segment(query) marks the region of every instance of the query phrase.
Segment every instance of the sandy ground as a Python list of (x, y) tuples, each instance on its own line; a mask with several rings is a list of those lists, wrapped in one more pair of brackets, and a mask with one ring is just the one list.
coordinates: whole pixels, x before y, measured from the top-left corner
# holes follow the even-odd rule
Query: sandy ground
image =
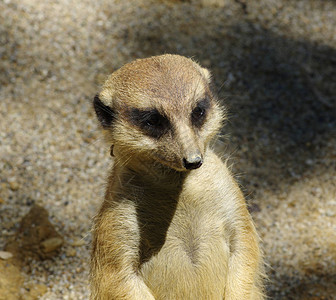
[(176, 53), (193, 58), (212, 70), (215, 88), (230, 112), (229, 121), (223, 131), (223, 141), (218, 149), (231, 160), (233, 170), (242, 186), (261, 237), (268, 268), (269, 281), (267, 291), (270, 299), (336, 299), (336, 69), (336, 3), (331, 0), (279, 0), (241, 1), (225, 0), (171, 1), (61, 0), (57, 1), (19, 0), (0, 0), (0, 251), (15, 233), (22, 218), (33, 204), (40, 204), (48, 210), (51, 221), (66, 241), (58, 256), (42, 261), (31, 261), (22, 268), (25, 284), (37, 283), (47, 287), (46, 293), (40, 299), (88, 299), (88, 275), (91, 221), (102, 198), (105, 175), (110, 164), (109, 149), (101, 142), (90, 102), (107, 74), (133, 59), (164, 53)]

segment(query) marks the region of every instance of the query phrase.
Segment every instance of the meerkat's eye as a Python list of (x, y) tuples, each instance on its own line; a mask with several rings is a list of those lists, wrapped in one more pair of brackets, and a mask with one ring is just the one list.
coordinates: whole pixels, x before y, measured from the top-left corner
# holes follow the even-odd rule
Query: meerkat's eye
[(162, 117), (159, 113), (154, 113), (150, 115), (149, 115), (147, 119), (144, 121), (148, 126), (157, 127), (162, 125), (163, 118)]
[(196, 120), (203, 117), (205, 113), (205, 109), (201, 107), (197, 107), (193, 110), (192, 114), (192, 118)]
[(164, 134), (169, 128), (170, 124), (167, 118), (161, 114), (155, 109), (145, 110), (133, 109), (131, 112), (131, 121), (142, 129), (149, 135), (153, 137), (158, 138)]
[(210, 101), (208, 97), (205, 98), (198, 102), (197, 106), (194, 108), (191, 114), (191, 118), (192, 124), (196, 126), (197, 127), (201, 127), (203, 124), (205, 120), (207, 113), (208, 108), (209, 110), (210, 105)]

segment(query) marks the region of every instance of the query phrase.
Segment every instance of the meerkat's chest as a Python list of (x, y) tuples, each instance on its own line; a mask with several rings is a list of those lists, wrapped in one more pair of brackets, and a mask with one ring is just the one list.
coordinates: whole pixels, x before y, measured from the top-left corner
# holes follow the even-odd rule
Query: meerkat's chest
[(154, 293), (165, 297), (157, 299), (223, 299), (229, 254), (229, 244), (226, 237), (223, 216), (219, 208), (213, 207), (210, 209), (202, 204), (196, 205), (187, 202), (183, 202), (178, 205), (165, 234), (164, 241), (161, 246), (141, 267), (141, 273), (146, 283)]

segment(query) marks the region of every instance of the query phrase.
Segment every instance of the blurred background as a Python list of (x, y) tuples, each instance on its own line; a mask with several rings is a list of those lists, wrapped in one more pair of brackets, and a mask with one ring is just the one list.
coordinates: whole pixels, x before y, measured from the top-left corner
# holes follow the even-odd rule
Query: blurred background
[[(0, 257), (0, 299), (87, 299), (91, 222), (103, 195), (105, 178), (110, 164), (109, 147), (102, 142), (90, 102), (108, 74), (134, 59), (172, 52), (192, 58), (212, 71), (215, 92), (230, 112), (218, 150), (224, 157), (228, 157), (233, 171), (241, 185), (262, 240), (269, 279), (266, 292), (271, 299), (336, 299), (336, 18), (336, 2), (332, 0), (193, 0), (187, 1), (115, 0), (83, 1), (69, 0), (0, 0)], [(55, 244), (42, 244), (47, 239)]]

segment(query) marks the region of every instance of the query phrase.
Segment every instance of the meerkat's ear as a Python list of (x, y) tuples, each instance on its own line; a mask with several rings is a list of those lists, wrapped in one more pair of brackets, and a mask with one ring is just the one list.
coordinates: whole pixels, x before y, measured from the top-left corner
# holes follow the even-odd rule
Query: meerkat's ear
[(104, 129), (111, 127), (112, 124), (115, 118), (115, 113), (113, 109), (109, 106), (105, 105), (100, 99), (98, 95), (97, 94), (94, 98), (93, 103), (94, 108), (98, 119), (103, 128), (106, 128)]
[(203, 74), (209, 84), (211, 81), (211, 76), (212, 78), (210, 71), (208, 69), (201, 67), (200, 70), (201, 68), (201, 73)]

